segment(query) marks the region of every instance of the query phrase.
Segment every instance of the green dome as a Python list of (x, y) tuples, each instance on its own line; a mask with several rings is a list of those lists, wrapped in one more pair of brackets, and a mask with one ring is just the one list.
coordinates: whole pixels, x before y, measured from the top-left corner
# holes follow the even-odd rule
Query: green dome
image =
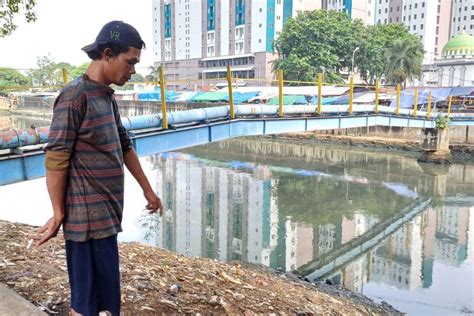
[(452, 56), (453, 59), (455, 55), (456, 57), (467, 56), (474, 56), (474, 37), (464, 32), (462, 32), (456, 36), (446, 43), (442, 51), (442, 57)]

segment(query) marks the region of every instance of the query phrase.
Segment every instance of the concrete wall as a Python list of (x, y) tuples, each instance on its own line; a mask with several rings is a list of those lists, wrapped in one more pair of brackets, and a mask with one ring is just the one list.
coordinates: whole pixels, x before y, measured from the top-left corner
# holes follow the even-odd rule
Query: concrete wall
[[(360, 128), (345, 129), (329, 131), (321, 131), (325, 134), (330, 133), (337, 135), (362, 136), (384, 137), (391, 138), (414, 141), (421, 141), (421, 129), (406, 128), (377, 126), (378, 127), (370, 127), (368, 130), (366, 127)], [(449, 127), (449, 138), (451, 143), (465, 143), (474, 144), (474, 128), (466, 126)]]

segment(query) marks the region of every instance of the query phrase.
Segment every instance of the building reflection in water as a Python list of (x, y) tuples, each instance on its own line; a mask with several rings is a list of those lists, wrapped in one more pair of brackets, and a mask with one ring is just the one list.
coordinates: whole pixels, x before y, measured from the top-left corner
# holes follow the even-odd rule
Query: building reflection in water
[[(336, 182), (336, 197), (346, 193), (344, 208), (354, 205), (350, 212), (322, 220), (313, 217), (301, 218), (281, 207), (291, 204), (297, 206), (304, 201), (289, 190), (285, 196), (280, 193), (285, 190), (284, 183), (294, 184), (272, 166), (233, 161), (224, 163), (180, 153), (170, 153), (148, 157), (158, 175), (158, 193), (163, 199), (166, 210), (162, 219), (155, 217), (156, 223), (143, 225), (149, 242), (158, 246), (187, 255), (223, 260), (240, 260), (291, 272), (322, 258), (330, 258), (336, 262), (340, 259), (337, 251), (342, 248), (346, 249), (344, 256), (354, 251), (351, 246), (358, 247), (357, 241), (383, 225), (389, 226), (391, 219), (367, 211), (370, 206), (369, 201), (356, 205), (355, 195), (371, 192), (384, 198), (388, 213), (397, 214), (413, 200), (413, 195), (405, 190), (393, 191), (389, 183), (349, 176), (341, 179), (340, 175), (329, 181)], [(460, 265), (468, 256), (468, 231), (471, 235), (473, 230), (469, 207), (442, 203), (435, 207), (424, 208), (371, 248), (357, 254), (349, 262), (319, 276), (332, 279), (336, 283), (354, 291), (362, 292), (365, 283), (374, 282), (406, 289), (429, 288), (433, 281), (433, 263), (439, 261), (454, 266)], [(317, 181), (327, 181), (326, 177), (310, 176), (316, 187), (328, 185)], [(395, 199), (395, 207), (391, 210), (389, 196)], [(314, 208), (323, 207), (316, 198)], [(303, 174), (299, 168), (296, 173)], [(328, 204), (323, 198), (321, 203)]]

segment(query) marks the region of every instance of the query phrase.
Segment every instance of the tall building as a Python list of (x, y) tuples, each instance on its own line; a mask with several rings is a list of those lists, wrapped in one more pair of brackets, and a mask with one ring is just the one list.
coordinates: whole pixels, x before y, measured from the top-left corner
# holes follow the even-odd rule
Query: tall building
[(154, 56), (155, 64), (163, 64), (166, 70), (166, 79), (169, 83), (168, 87), (177, 88), (204, 86), (207, 79), (226, 78), (226, 65), (231, 65), (234, 78), (257, 78), (268, 79), (272, 78), (271, 63), (276, 57), (273, 48), (273, 44), (282, 30), (284, 25), (289, 18), (296, 15), (299, 10), (312, 10), (321, 8), (320, 1), (310, 0), (153, 0)]
[(449, 40), (449, 28), (451, 16), (452, 0), (379, 0), (375, 0), (375, 23), (379, 24), (396, 23), (403, 23), (407, 28), (410, 33), (420, 37), (424, 47), (425, 53), (423, 64), (431, 64), (435, 59), (440, 57), (443, 45)]
[(463, 31), (468, 34), (474, 35), (474, 0), (453, 0), (452, 5), (451, 18), (450, 38), (452, 38), (458, 34)]
[[(374, 11), (375, 7), (374, 5), (376, 0), (322, 0), (321, 3), (322, 8), (328, 10), (334, 10), (340, 12), (344, 12), (348, 14), (352, 19), (361, 19), (364, 23), (369, 24), (374, 24)], [(320, 2), (315, 0), (314, 2)]]

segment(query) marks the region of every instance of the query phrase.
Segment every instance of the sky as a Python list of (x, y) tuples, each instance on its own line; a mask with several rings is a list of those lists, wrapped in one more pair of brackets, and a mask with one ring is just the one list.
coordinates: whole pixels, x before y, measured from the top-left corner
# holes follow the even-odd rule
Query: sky
[(15, 21), (18, 28), (9, 36), (0, 39), (0, 67), (7, 67), (22, 70), (36, 67), (37, 58), (49, 55), (56, 62), (66, 62), (76, 66), (89, 61), (89, 57), (80, 49), (84, 46), (94, 42), (96, 36), (104, 24), (112, 20), (122, 20), (132, 25), (138, 30), (146, 44), (146, 49), (142, 50), (141, 60), (137, 67), (137, 73), (148, 74), (148, 67), (153, 64), (152, 11), (152, 0), (38, 0), (35, 9), (37, 17), (37, 22), (26, 23), (23, 15), (16, 15)]

